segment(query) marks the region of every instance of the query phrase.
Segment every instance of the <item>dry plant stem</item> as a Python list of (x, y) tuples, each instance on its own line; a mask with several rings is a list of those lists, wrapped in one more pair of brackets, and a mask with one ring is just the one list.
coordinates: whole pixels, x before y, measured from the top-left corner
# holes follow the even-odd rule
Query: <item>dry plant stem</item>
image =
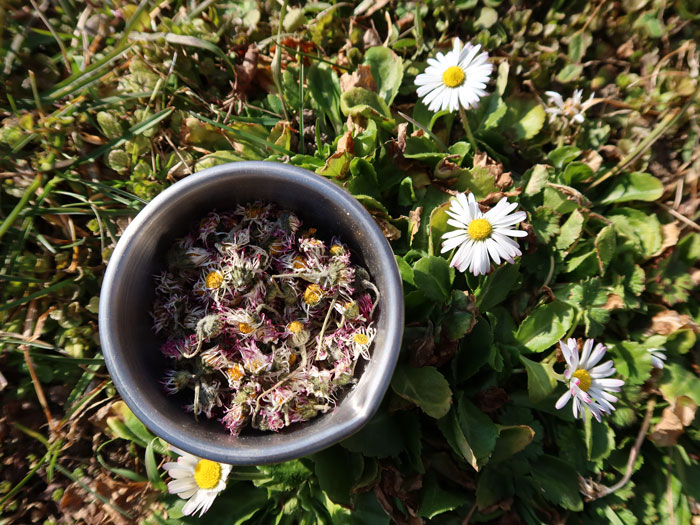
[(462, 525), (467, 525), (469, 524), (472, 517), (477, 508), (477, 503), (475, 502), (469, 511), (462, 523)]
[(690, 96), (687, 103), (679, 110), (669, 112), (664, 117), (649, 135), (631, 152), (616, 165), (587, 187), (589, 191), (609, 178), (614, 176), (621, 172), (626, 166), (635, 160), (646, 151), (670, 128), (688, 111), (700, 91), (700, 85), (696, 89), (692, 96)]
[(610, 487), (606, 487), (602, 486), (598, 489), (597, 493), (591, 496), (590, 500), (602, 498), (613, 493), (624, 486), (630, 479), (633, 473), (633, 468), (643, 442), (648, 430), (655, 405), (656, 400), (653, 396), (647, 403), (647, 411), (641, 427), (631, 451), (628, 459), (624, 476), (617, 483)]
[(670, 214), (685, 224), (699, 231), (700, 231), (700, 225), (699, 225), (693, 221), (667, 205), (661, 202), (655, 203), (662, 208)]
[[(19, 347), (23, 352), (26, 365), (30, 374), (35, 391), (48, 423), (52, 435), (55, 430), (55, 424), (51, 415), (45, 395), (41, 384), (36, 373), (30, 353), (28, 345), (24, 344)], [(28, 338), (33, 331), (32, 328), (37, 317), (37, 312), (36, 301), (32, 300), (28, 307), (24, 325), (23, 336)]]

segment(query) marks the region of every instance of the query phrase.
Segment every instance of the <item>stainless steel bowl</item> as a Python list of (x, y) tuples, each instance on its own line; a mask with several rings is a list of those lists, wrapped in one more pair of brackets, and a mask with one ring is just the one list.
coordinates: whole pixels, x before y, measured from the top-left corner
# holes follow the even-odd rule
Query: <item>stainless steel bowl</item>
[[(99, 328), (102, 347), (108, 369), (120, 394), (137, 417), (153, 432), (168, 442), (200, 457), (235, 465), (257, 465), (285, 461), (310, 454), (332, 445), (358, 431), (376, 411), (389, 385), (401, 344), (404, 312), (401, 280), (392, 251), (374, 220), (359, 202), (338, 186), (306, 170), (274, 162), (237, 162), (211, 168), (183, 179), (160, 194), (139, 213), (123, 234), (112, 255), (102, 284), (99, 308)], [(174, 240), (185, 235), (192, 223), (211, 211), (233, 209), (237, 204), (257, 200), (275, 203), (298, 214), (305, 224), (342, 238), (368, 269), (381, 295), (376, 315), (377, 332), (372, 355), (356, 385), (341, 397), (335, 409), (308, 422), (289, 427), (278, 433), (251, 433), (234, 438), (218, 421), (195, 421), (174, 398), (165, 394), (159, 382), (166, 367), (166, 361), (159, 350), (160, 342), (153, 332), (150, 312), (154, 297), (154, 275), (165, 265), (164, 257)]]

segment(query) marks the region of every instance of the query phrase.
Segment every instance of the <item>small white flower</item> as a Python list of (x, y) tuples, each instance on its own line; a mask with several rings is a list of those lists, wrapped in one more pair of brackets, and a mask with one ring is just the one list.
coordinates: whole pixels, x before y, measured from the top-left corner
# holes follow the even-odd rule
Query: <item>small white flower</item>
[(665, 354), (666, 350), (665, 348), (651, 348), (647, 350), (651, 355), (652, 360), (652, 364), (654, 368), (663, 369), (664, 367), (664, 361), (668, 358)]
[(616, 372), (612, 360), (597, 365), (606, 352), (606, 347), (599, 342), (593, 349), (594, 339), (587, 339), (583, 346), (583, 352), (579, 360), (579, 351), (576, 339), (570, 338), (566, 344), (560, 340), (560, 346), (567, 365), (564, 376), (569, 382), (568, 389), (559, 399), (555, 405), (557, 409), (562, 409), (572, 397), (574, 418), (583, 417), (586, 406), (599, 423), (603, 414), (613, 412), (615, 408), (612, 403), (617, 402), (617, 398), (609, 392), (619, 392), (625, 381), (608, 378)]
[(418, 87), (417, 93), (432, 112), (448, 109), (452, 111), (458, 110), (460, 106), (464, 108), (476, 108), (480, 98), (486, 95), (485, 89), (494, 65), (488, 62), (488, 54), (484, 52), (479, 54), (480, 45), (474, 46), (467, 42), (463, 48), (460, 40), (456, 37), (452, 50), (445, 55), (438, 52), (436, 58), (428, 58), (428, 66), (423, 73), (416, 76), (415, 83)]
[(546, 91), (545, 94), (548, 98), (549, 107), (545, 109), (549, 116), (549, 122), (551, 123), (560, 118), (564, 119), (570, 125), (583, 123), (585, 119), (584, 114), (587, 109), (592, 105), (591, 102), (594, 97), (593, 93), (586, 102), (582, 103), (583, 90), (574, 90), (573, 97), (564, 100), (561, 94), (554, 91)]
[(492, 258), (496, 264), (500, 264), (501, 259), (513, 263), (514, 257), (522, 254), (517, 243), (508, 237), (523, 237), (527, 235), (526, 231), (512, 229), (512, 227), (526, 218), (524, 210), (513, 213), (518, 203), (509, 203), (505, 197), (486, 213), (482, 213), (473, 194), (459, 193), (447, 212), (451, 218), (446, 223), (459, 229), (443, 234), (441, 254), (459, 246), (450, 264), (463, 273), (467, 268), (475, 275), (483, 275), (489, 272)]
[(209, 509), (217, 495), (226, 487), (226, 480), (231, 470), (230, 465), (196, 457), (175, 447), (169, 447), (180, 456), (176, 462), (168, 462), (163, 467), (169, 474), (174, 479), (167, 484), (170, 494), (177, 494), (184, 499), (189, 499), (182, 509), (183, 515), (190, 515), (200, 511), (200, 517)]
[(366, 360), (370, 360), (369, 348), (376, 334), (376, 329), (370, 326), (366, 328), (362, 328), (353, 333), (350, 338), (353, 346), (354, 354), (354, 358), (358, 359), (360, 355)]

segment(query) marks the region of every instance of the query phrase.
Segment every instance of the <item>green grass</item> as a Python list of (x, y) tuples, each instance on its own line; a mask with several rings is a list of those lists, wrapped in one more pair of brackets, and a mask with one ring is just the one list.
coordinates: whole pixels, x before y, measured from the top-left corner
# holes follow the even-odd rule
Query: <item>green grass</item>
[[(160, 465), (169, 453), (123, 405), (106, 372), (99, 347), (97, 309), (101, 280), (112, 250), (131, 217), (172, 182), (211, 166), (236, 160), (273, 160), (308, 168), (344, 187), (369, 208), (392, 244), (404, 282), (407, 321), (399, 366), (381, 409), (365, 430), (317, 455), (270, 467), (234, 469), (229, 485), (203, 520), (261, 523), (407, 523), (412, 516), (444, 523), (519, 521), (530, 523), (689, 523), (700, 515), (700, 425), (694, 415), (700, 401), (699, 352), (700, 214), (697, 191), (700, 162), (697, 1), (521, 2), (516, 7), (498, 0), (412, 1), (344, 3), (202, 2), (143, 0), (139, 3), (59, 1), (29, 6), (10, 0), (0, 7), (0, 344), (0, 524), (33, 522), (32, 507), (40, 505), (45, 523), (122, 519), (152, 523), (192, 523), (198, 519), (181, 517), (182, 501), (168, 494)], [(496, 265), (486, 278), (455, 272), (439, 249), (451, 196), (466, 190), (489, 207), (504, 195), (528, 214), (516, 264)], [(473, 142), (456, 113), (433, 113), (417, 99), (414, 80), (436, 53), (449, 51), (454, 37), (483, 46), (495, 67), (487, 94), (466, 116)], [(566, 336), (605, 342), (619, 377), (625, 380), (615, 412), (600, 422), (573, 419), (570, 408), (555, 410), (564, 365), (555, 344)], [(570, 98), (577, 88), (595, 97), (581, 125), (547, 117), (548, 89)], [(666, 348), (666, 368), (653, 369), (649, 348)], [(370, 71), (373, 82), (349, 80)]]

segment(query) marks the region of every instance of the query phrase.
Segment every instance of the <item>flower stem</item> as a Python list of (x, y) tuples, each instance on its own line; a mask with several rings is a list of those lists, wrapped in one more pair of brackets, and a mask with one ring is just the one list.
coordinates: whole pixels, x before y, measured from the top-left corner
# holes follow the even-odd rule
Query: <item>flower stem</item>
[(460, 106), (459, 109), (460, 118), (468, 139), (473, 149), (474, 153), (478, 153), (479, 151), (477, 147), (475, 139), (470, 128), (466, 114), (463, 107)]

